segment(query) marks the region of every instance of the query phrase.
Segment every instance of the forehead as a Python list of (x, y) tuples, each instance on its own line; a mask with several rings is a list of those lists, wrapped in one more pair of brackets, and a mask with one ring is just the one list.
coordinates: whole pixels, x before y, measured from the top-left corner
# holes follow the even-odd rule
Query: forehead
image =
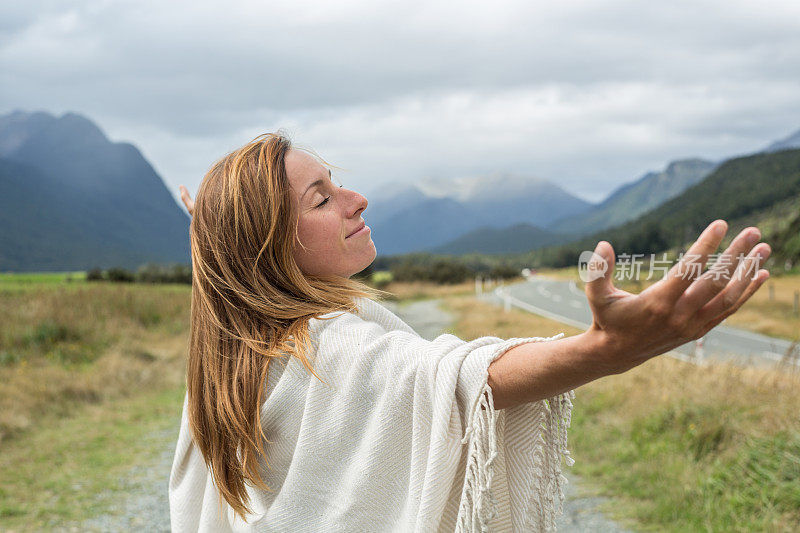
[(328, 169), (321, 164), (317, 159), (302, 150), (290, 149), (286, 155), (284, 160), (286, 169), (287, 177), (292, 188), (299, 194), (303, 194), (308, 186), (318, 179), (328, 177), (329, 173)]

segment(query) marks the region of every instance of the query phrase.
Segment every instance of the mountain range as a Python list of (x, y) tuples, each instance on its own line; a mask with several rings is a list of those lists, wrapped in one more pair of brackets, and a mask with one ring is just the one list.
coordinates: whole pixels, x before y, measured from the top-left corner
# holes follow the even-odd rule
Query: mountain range
[[(189, 219), (168, 191), (162, 179), (133, 144), (110, 141), (95, 123), (72, 112), (58, 117), (43, 112), (29, 113), (18, 111), (0, 117), (0, 228), (0, 271), (78, 270), (116, 266), (134, 269), (146, 262), (189, 264)], [(418, 251), (458, 255), (473, 253), (496, 254), (524, 252), (550, 246), (623, 225), (677, 198), (716, 173), (724, 163), (694, 158), (672, 161), (661, 171), (649, 172), (612, 192), (603, 202), (590, 204), (542, 177), (503, 173), (454, 179), (428, 179), (416, 185), (396, 185), (371, 196), (364, 218), (370, 226), (379, 254), (386, 256)], [(761, 154), (800, 147), (800, 132), (768, 145)]]
[(0, 259), (0, 271), (65, 271), (116, 266), (133, 269), (145, 263), (189, 263), (189, 218), (178, 206), (161, 178), (136, 147), (129, 143), (113, 142), (89, 119), (71, 112), (58, 117), (42, 112), (30, 113), (17, 111), (0, 117)]
[[(589, 204), (542, 178), (499, 173), (486, 176), (448, 180), (429, 180), (417, 185), (400, 185), (386, 188), (371, 201), (363, 216), (373, 230), (373, 237), (380, 254), (387, 255), (420, 251), (456, 255), (472, 253), (500, 254), (535, 249), (561, 242), (565, 243), (577, 238), (624, 224), (673, 199), (711, 175), (724, 161), (715, 162), (695, 157), (671, 161), (662, 171), (651, 171), (613, 191), (606, 199), (597, 204)], [(800, 147), (799, 131), (755, 153), (765, 153)]]
[[(800, 260), (800, 149), (788, 148), (732, 158), (720, 164), (709, 176), (668, 201), (627, 223), (595, 233), (571, 242), (534, 251), (526, 260), (530, 264), (554, 266), (574, 266), (581, 251), (593, 249), (600, 239), (611, 242), (617, 254), (644, 254), (670, 251), (676, 254), (685, 249), (709, 223), (716, 219), (724, 219), (729, 223), (728, 241), (745, 227), (756, 225), (762, 230), (762, 239), (773, 247), (771, 259), (775, 265), (789, 269)], [(727, 246), (724, 242), (720, 250)]]
[[(380, 254), (388, 255), (423, 250), (435, 250), (450, 246), (454, 253), (465, 253), (476, 241), (463, 241), (467, 249), (457, 244), (447, 244), (478, 229), (500, 229), (516, 225), (522, 232), (533, 226), (542, 234), (549, 233), (539, 229), (554, 220), (583, 213), (593, 205), (572, 195), (545, 179), (511, 174), (498, 173), (477, 178), (469, 182), (462, 182), (453, 187), (452, 195), (433, 197), (413, 185), (386, 190), (379, 196), (372, 198), (363, 216), (372, 229), (373, 240)], [(551, 236), (541, 243), (558, 241), (559, 236)], [(478, 251), (488, 252), (483, 246)]]
[(695, 158), (670, 162), (662, 172), (649, 172), (634, 182), (621, 186), (602, 202), (577, 216), (560, 219), (547, 226), (549, 230), (574, 236), (579, 236), (618, 225), (631, 220), (673, 198), (705, 178), (716, 168), (718, 164), (701, 159)]

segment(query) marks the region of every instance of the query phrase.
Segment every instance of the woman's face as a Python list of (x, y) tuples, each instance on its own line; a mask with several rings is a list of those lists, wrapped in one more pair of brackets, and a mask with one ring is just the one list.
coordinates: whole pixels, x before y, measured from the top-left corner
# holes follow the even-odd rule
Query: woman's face
[(307, 275), (334, 275), (348, 278), (364, 269), (372, 263), (377, 253), (368, 226), (351, 236), (353, 232), (364, 225), (361, 215), (368, 204), (367, 199), (359, 194), (334, 184), (331, 178), (330, 171), (309, 154), (300, 150), (291, 149), (285, 156), (285, 165), (295, 209), (299, 215), (298, 226), (298, 240), (295, 244), (294, 258), (300, 269)]

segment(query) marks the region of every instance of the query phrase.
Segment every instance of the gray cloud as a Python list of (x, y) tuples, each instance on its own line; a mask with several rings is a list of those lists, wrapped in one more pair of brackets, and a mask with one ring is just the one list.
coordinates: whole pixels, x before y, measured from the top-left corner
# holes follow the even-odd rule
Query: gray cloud
[(173, 188), (180, 182), (195, 188), (212, 159), (263, 131), (289, 126), (297, 138), (349, 170), (346, 181), (369, 192), (383, 183), (501, 171), (525, 172), (552, 179), (587, 199), (598, 200), (621, 183), (676, 158), (690, 156), (719, 157), (755, 149), (800, 127), (800, 65), (800, 10), (794, 2), (681, 2), (461, 3), (456, 11), (450, 2), (299, 2), (287, 3), (87, 2), (43, 2), (0, 7), (0, 100), (5, 112), (15, 108), (81, 111), (100, 123), (113, 138), (137, 143)]

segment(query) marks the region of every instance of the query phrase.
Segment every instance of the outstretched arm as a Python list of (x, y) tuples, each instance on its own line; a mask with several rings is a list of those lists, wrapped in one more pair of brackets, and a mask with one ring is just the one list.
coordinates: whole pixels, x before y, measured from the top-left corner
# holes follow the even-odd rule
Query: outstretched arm
[[(599, 242), (594, 252), (609, 263), (604, 275), (586, 284), (585, 289), (593, 315), (593, 324), (582, 334), (549, 342), (523, 344), (510, 349), (490, 364), (488, 383), (492, 390), (495, 407), (501, 409), (551, 397), (607, 375), (622, 373), (656, 356), (702, 336), (740, 308), (770, 276), (767, 270), (758, 270), (771, 252), (769, 245), (758, 242), (761, 235), (757, 228), (751, 227), (742, 231), (708, 271), (699, 273), (710, 254), (715, 253), (727, 230), (726, 222), (718, 219), (707, 227), (681, 261), (674, 265), (663, 279), (637, 295), (615, 288), (612, 281), (615, 253), (607, 241)], [(700, 262), (701, 268), (690, 268), (695, 261)]]

